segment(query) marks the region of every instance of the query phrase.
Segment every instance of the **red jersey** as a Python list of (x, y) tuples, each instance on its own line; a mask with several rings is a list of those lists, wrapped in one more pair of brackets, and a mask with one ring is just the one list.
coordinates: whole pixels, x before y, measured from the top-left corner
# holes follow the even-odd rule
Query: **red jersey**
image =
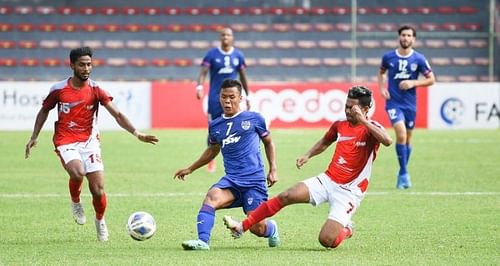
[[(375, 159), (380, 143), (376, 138), (371, 135), (367, 128), (363, 125), (352, 125), (346, 120), (334, 122), (324, 137), (330, 141), (337, 141), (336, 147), (331, 161), (325, 173), (328, 176), (335, 182), (340, 184), (355, 183), (356, 185), (363, 186), (362, 191), (366, 190), (371, 173), (372, 164)], [(382, 128), (380, 124), (374, 121), (369, 121), (373, 124)]]
[(97, 115), (99, 103), (102, 105), (108, 104), (113, 98), (111, 97), (92, 80), (89, 79), (84, 87), (78, 89), (73, 87), (70, 82), (71, 77), (53, 85), (48, 95), (44, 100), (42, 105), (45, 110), (51, 110), (58, 104), (58, 119), (55, 123), (55, 130), (53, 140), (56, 147), (62, 145), (77, 142), (83, 142), (88, 140), (92, 134), (97, 134), (98, 130), (96, 126)]

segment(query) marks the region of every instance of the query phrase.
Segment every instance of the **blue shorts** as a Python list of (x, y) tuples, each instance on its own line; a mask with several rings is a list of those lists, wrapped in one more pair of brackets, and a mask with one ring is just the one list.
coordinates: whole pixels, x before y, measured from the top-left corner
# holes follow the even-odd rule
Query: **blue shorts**
[(386, 106), (386, 111), (388, 115), (392, 125), (400, 121), (404, 121), (405, 127), (408, 129), (413, 129), (415, 126), (416, 110), (412, 109), (404, 109), (397, 106)]
[(216, 187), (222, 189), (229, 189), (235, 198), (233, 202), (225, 209), (233, 208), (242, 207), (245, 213), (255, 210), (261, 203), (267, 201), (268, 198), (267, 189), (264, 182), (264, 185), (249, 186), (249, 187), (240, 186), (235, 183), (226, 176), (224, 176), (215, 184), (211, 187)]

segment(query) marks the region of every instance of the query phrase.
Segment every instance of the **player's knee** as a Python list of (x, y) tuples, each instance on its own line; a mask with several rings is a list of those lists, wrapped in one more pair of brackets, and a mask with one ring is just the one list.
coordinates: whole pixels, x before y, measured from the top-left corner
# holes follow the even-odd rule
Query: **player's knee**
[(85, 173), (83, 169), (79, 167), (71, 167), (66, 169), (71, 178), (78, 180), (82, 180), (85, 175)]
[(104, 186), (101, 184), (90, 184), (90, 191), (93, 197), (100, 197), (105, 193), (104, 190)]
[(282, 204), (284, 206), (289, 205), (293, 200), (292, 196), (293, 197), (292, 193), (288, 190), (281, 193), (277, 196)]
[(337, 246), (333, 246), (335, 240), (336, 239), (330, 236), (320, 235), (318, 239), (321, 245), (327, 248), (334, 248)]

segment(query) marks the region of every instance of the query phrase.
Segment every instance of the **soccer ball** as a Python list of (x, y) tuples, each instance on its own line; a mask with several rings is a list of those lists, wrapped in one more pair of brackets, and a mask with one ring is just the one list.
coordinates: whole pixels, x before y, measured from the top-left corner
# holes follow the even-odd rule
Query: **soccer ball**
[(142, 211), (132, 213), (128, 219), (127, 225), (127, 229), (128, 233), (134, 240), (141, 241), (147, 240), (153, 236), (156, 230), (156, 223), (152, 215), (146, 212)]

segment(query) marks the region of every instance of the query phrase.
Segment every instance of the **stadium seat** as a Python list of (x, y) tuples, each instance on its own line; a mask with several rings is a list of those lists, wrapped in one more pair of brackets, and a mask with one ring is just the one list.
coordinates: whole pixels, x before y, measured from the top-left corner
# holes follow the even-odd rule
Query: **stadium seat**
[(59, 29), (64, 32), (74, 32), (79, 30), (79, 25), (71, 23), (64, 23), (60, 25), (59, 24)]
[(476, 14), (478, 13), (478, 9), (474, 7), (470, 6), (462, 6), (458, 7), (458, 13), (466, 15), (471, 15)]
[(277, 24), (272, 24), (271, 28), (272, 26), (273, 31), (282, 32), (287, 32), (291, 30), (291, 25), (287, 23), (275, 23)]
[(103, 26), (102, 24), (102, 29), (107, 32), (114, 32), (121, 31), (121, 25), (115, 24), (104, 24)]
[(374, 14), (383, 15), (390, 15), (392, 13), (392, 9), (387, 7), (383, 7), (377, 6), (378, 7), (374, 7), (372, 10)]
[(194, 32), (202, 32), (206, 30), (206, 29), (205, 25), (201, 24), (188, 24), (190, 25), (186, 25), (186, 29), (189, 31)]
[(399, 44), (398, 40), (384, 40), (383, 39), (382, 44), (384, 48), (394, 49), (398, 47), (399, 45)]
[(35, 67), (39, 65), (39, 60), (35, 58), (22, 58), (20, 61), (20, 65), (28, 67)]
[[(189, 44), (190, 47), (196, 49), (208, 49), (210, 47), (210, 43), (209, 41), (201, 40), (191, 40)], [(240, 46), (235, 46), (238, 47)], [(241, 48), (243, 48), (242, 46)], [(236, 42), (235, 43), (236, 45)]]
[(214, 15), (214, 16), (223, 15), (225, 11), (223, 8), (215, 7), (208, 7), (210, 8), (206, 8), (205, 14)]
[(360, 23), (358, 24), (357, 25), (357, 30), (363, 32), (371, 32), (376, 31), (376, 26), (375, 24), (367, 23)]
[(42, 62), (43, 66), (50, 67), (56, 67), (61, 66), (62, 63), (60, 59), (58, 58), (44, 58)]
[(327, 49), (331, 49), (338, 48), (338, 42), (335, 40), (319, 40), (318, 43), (319, 48)]
[(36, 41), (28, 40), (20, 40), (22, 41), (18, 41), (18, 46), (19, 48), (28, 49), (32, 49), (37, 48), (38, 44)]
[(451, 64), (451, 62), (450, 58), (446, 57), (431, 57), (430, 60), (431, 65), (442, 66), (447, 66)]
[(354, 63), (357, 66), (362, 66), (364, 64), (364, 60), (363, 59), (358, 57), (359, 58), (356, 58), (353, 62), (352, 58), (348, 57), (349, 58), (344, 58), (344, 64), (348, 66), (350, 66)]
[(7, 40), (0, 40), (0, 49), (11, 49), (16, 48), (16, 43), (15, 41)]
[(58, 40), (40, 40), (39, 45), (40, 48), (51, 49), (55, 49), (60, 47), (60, 44)]
[(12, 58), (0, 57), (0, 67), (15, 67), (17, 64), (17, 62), (15, 58)]
[(143, 40), (127, 40), (125, 43), (125, 47), (131, 49), (142, 49), (146, 48), (146, 42)]
[(244, 10), (243, 8), (237, 7), (229, 7), (226, 9), (226, 13), (229, 15), (234, 15), (236, 16), (243, 15), (245, 11)]
[(468, 66), (472, 64), (472, 62), (471, 58), (465, 57), (452, 57), (452, 63), (455, 65), (464, 66)]
[(317, 48), (317, 45), (316, 41), (312, 40), (297, 40), (297, 47), (304, 49), (313, 49)]
[(38, 29), (43, 32), (53, 32), (57, 30), (57, 25), (55, 24), (41, 23), (43, 24), (38, 24)]
[(123, 40), (108, 40), (104, 41), (104, 47), (110, 49), (122, 49), (126, 46), (125, 45)]
[[(235, 45), (237, 48), (244, 49), (249, 49), (254, 47), (252, 41), (242, 40), (237, 40), (235, 41)], [(214, 46), (209, 44), (209, 46)]]
[(257, 61), (259, 66), (269, 67), (273, 67), (278, 66), (279, 62), (278, 59), (274, 58), (259, 58)]
[(313, 24), (314, 29), (319, 32), (330, 32), (335, 30), (334, 24), (332, 23), (317, 23)]
[(352, 25), (349, 23), (337, 23), (335, 26), (338, 31), (345, 32), (351, 32), (352, 30)]
[(381, 57), (369, 57), (365, 58), (365, 61), (367, 65), (374, 66), (380, 66), (381, 64)]
[(274, 43), (272, 41), (266, 40), (257, 40), (254, 42), (254, 46), (257, 48), (264, 49), (270, 49), (274, 47)]
[(339, 47), (348, 49), (352, 49), (355, 45), (351, 40), (340, 40), (339, 45)]
[(21, 24), (17, 24), (17, 30), (23, 32), (30, 32), (34, 30), (35, 29), (35, 25), (31, 23), (19, 23)]
[(81, 47), (81, 42), (78, 40), (62, 40), (61, 43), (61, 47), (69, 49), (72, 49), (76, 48)]
[(205, 28), (211, 31), (218, 32), (227, 26), (223, 24), (210, 24)]
[(437, 81), (440, 82), (456, 82), (456, 77), (452, 75), (437, 75), (436, 78)]
[(414, 8), (414, 12), (417, 14), (424, 15), (429, 15), (434, 13), (435, 11), (436, 10), (432, 7), (431, 7), (425, 6), (427, 7), (418, 7)]
[(167, 8), (163, 8), (165, 9), (163, 10), (166, 15), (171, 15), (171, 16), (175, 15), (179, 15), (183, 12), (182, 11), (180, 8), (176, 7), (165, 7)]
[(168, 45), (167, 41), (161, 40), (150, 40), (148, 41), (147, 42), (147, 47), (151, 49), (165, 49), (169, 46)]
[(334, 15), (349, 15), (351, 11), (351, 9), (347, 7), (334, 7), (331, 9), (331, 13)]
[(478, 77), (474, 75), (460, 75), (457, 77), (458, 81), (463, 82), (474, 82), (478, 81)]
[(482, 29), (482, 27), (480, 23), (465, 23), (462, 25), (464, 30), (471, 31), (481, 31)]
[(246, 65), (252, 67), (252, 66), (256, 66), (257, 64), (257, 60), (254, 58), (248, 57), (250, 58), (246, 57), (248, 58), (245, 58)]
[(420, 25), (420, 29), (424, 31), (438, 31), (442, 29), (438, 23), (423, 23), (421, 24)]
[(279, 7), (273, 7), (269, 8), (268, 12), (273, 15), (278, 16), (288, 15), (289, 14), (289, 10), (287, 8)]
[(380, 31), (389, 32), (396, 32), (399, 27), (397, 24), (393, 23), (380, 23), (379, 25), (378, 23), (378, 28)]
[(268, 13), (268, 9), (267, 8), (255, 7), (250, 7), (248, 8), (247, 8), (245, 13), (249, 15), (264, 15)]
[(302, 66), (313, 67), (317, 67), (321, 66), (322, 63), (322, 59), (321, 58), (311, 57), (304, 57), (300, 59)]
[(486, 39), (471, 39), (468, 41), (468, 45), (469, 47), (478, 48), (484, 48), (488, 47), (488, 43)]
[(185, 30), (185, 26), (184, 26), (180, 24), (169, 24), (164, 28), (167, 30), (171, 32), (181, 32)]
[(283, 49), (288, 49), (295, 48), (296, 46), (294, 41), (292, 40), (278, 40), (274, 42), (276, 43), (275, 44), (276, 48)]
[[(120, 10), (118, 8), (114, 7), (103, 7), (99, 9), (100, 14), (108, 16), (116, 15), (120, 13)], [(123, 14), (128, 15), (134, 15), (127, 12), (125, 7), (123, 11)]]
[(22, 15), (26, 15), (33, 14), (34, 12), (34, 8), (30, 6), (16, 6), (14, 9), (14, 13), (17, 14)]
[(188, 41), (180, 40), (173, 40), (169, 41), (169, 46), (170, 48), (179, 49), (185, 49), (189, 47), (189, 43)]
[(127, 59), (123, 57), (110, 57), (112, 58), (107, 58), (106, 63), (106, 65), (113, 67), (123, 67), (127, 65)]
[(313, 28), (311, 24), (309, 23), (294, 23), (292, 26), (294, 31), (303, 32), (310, 32), (312, 29)]
[(57, 8), (57, 12), (62, 15), (75, 15), (77, 12), (76, 8), (72, 7), (66, 7), (62, 6), (64, 7), (59, 7)]
[(473, 60), (473, 61), (475, 65), (488, 66), (489, 64), (489, 59), (485, 57), (475, 57)]
[(445, 48), (445, 41), (440, 39), (428, 39), (424, 41), (426, 47), (431, 48)]
[(97, 9), (93, 7), (82, 7), (79, 9), (79, 13), (82, 15), (93, 15), (97, 14)]
[(131, 58), (130, 60), (129, 58), (129, 63), (131, 66), (138, 67), (144, 67), (149, 65), (149, 64), (148, 60), (141, 58)]
[(87, 32), (93, 32), (98, 31), (102, 29), (101, 25), (95, 24), (82, 24), (81, 26), (81, 30)]
[(240, 23), (234, 23), (236, 24), (231, 24), (230, 27), (233, 31), (238, 32), (245, 32), (249, 31), (250, 27), (248, 24)]
[(379, 40), (363, 40), (359, 41), (361, 47), (364, 48), (368, 48), (370, 49), (377, 48), (381, 47), (381, 44)]
[(191, 15), (195, 16), (202, 15), (203, 13), (203, 9), (196, 7), (188, 7), (183, 10), (183, 13), (187, 15)]
[(333, 57), (331, 58), (323, 58), (322, 63), (324, 64), (322, 65), (334, 67), (337, 66), (342, 66), (343, 64), (343, 60), (340, 58)]
[(138, 32), (142, 30), (143, 28), (144, 27), (140, 24), (132, 23), (134, 24), (125, 24), (123, 27), (124, 31), (131, 32)]
[(151, 65), (157, 67), (164, 67), (168, 66), (170, 62), (169, 61), (168, 59), (164, 58), (153, 58), (151, 61)]
[(255, 23), (251, 25), (251, 29), (254, 31), (259, 32), (264, 32), (269, 31), (270, 28), (268, 24), (264, 23)]
[(174, 60), (174, 65), (178, 67), (188, 67), (192, 66), (193, 63), (191, 59), (187, 58), (177, 58), (175, 59)]
[(162, 12), (161, 8), (155, 7), (144, 7), (143, 9), (143, 13), (144, 15), (148, 15), (152, 16), (161, 14)]
[(409, 7), (397, 7), (394, 9), (395, 13), (402, 15), (407, 15), (413, 13), (413, 9)]
[(100, 40), (84, 40), (83, 42), (83, 46), (87, 46), (93, 49), (99, 49), (104, 47), (104, 45), (102, 41)]
[(148, 24), (144, 26), (147, 31), (154, 32), (159, 32), (163, 30), (164, 28), (165, 27), (160, 24)]
[(455, 23), (447, 22), (442, 24), (442, 29), (446, 31), (459, 31), (463, 28), (462, 27), (460, 23)]
[[(36, 13), (40, 15), (52, 15), (56, 13), (56, 9), (54, 7), (50, 6), (37, 6), (35, 10)], [(1, 15), (1, 11), (0, 13)]]
[(5, 6), (0, 6), (0, 15), (8, 15), (12, 14), (13, 10), (11, 7)]
[(309, 9), (308, 9), (301, 7), (290, 7), (289, 12), (290, 14), (295, 15), (308, 15), (309, 13)]
[(295, 67), (300, 65), (300, 60), (296, 58), (281, 58), (280, 57), (279, 62), (281, 66), (290, 67)]
[(12, 24), (8, 23), (0, 23), (0, 32), (8, 32), (12, 31), (14, 27), (13, 26)]
[(437, 13), (444, 15), (449, 15), (453, 14), (457, 12), (457, 9), (451, 6), (441, 6), (436, 8)]
[(372, 10), (370, 9), (372, 8), (366, 7), (358, 7), (357, 10), (357, 14), (360, 15), (366, 15), (370, 14)]
[(447, 46), (451, 48), (465, 48), (467, 47), (467, 43), (466, 40), (462, 39), (450, 39), (448, 40), (447, 41)]

